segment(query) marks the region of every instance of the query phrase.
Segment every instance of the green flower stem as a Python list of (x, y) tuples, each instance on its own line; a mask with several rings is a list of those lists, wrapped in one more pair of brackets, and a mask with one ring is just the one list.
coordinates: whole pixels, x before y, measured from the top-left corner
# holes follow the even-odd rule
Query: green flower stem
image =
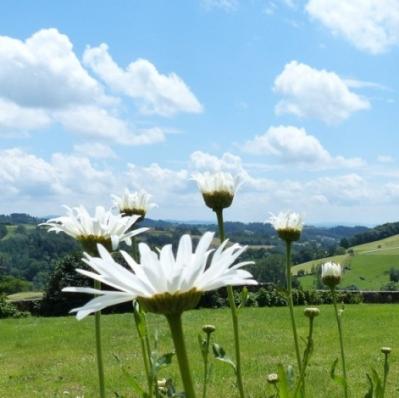
[(132, 237), (131, 239), (132, 243), (131, 248), (132, 246), (132, 256), (134, 260), (138, 263), (139, 263), (140, 259), (138, 247), (138, 241), (134, 238), (136, 237)]
[[(153, 386), (155, 381), (152, 376), (151, 351), (150, 344), (148, 335), (148, 331), (145, 312), (138, 307), (133, 303), (135, 323), (138, 335), (139, 335), (143, 360), (148, 384), (148, 390), (149, 398), (153, 397)], [(140, 259), (138, 247), (138, 243), (134, 236), (132, 238), (132, 256), (135, 261), (139, 264)], [(157, 395), (157, 387), (155, 384), (156, 393)]]
[(180, 313), (176, 314), (167, 314), (166, 316), (171, 332), (177, 358), (186, 398), (195, 398), (195, 393), (192, 380), (186, 348), (185, 344), (183, 331), (182, 326), (181, 314)]
[(136, 329), (139, 337), (144, 365), (148, 386), (148, 397), (152, 398), (153, 394), (153, 378), (151, 374), (151, 360), (149, 356), (149, 351), (148, 351), (146, 342), (147, 332), (145, 323), (145, 315), (138, 306), (138, 303), (133, 302), (133, 306), (134, 316)]
[[(102, 353), (101, 334), (101, 311), (97, 311), (95, 314), (95, 330), (96, 350), (97, 362), (99, 382), (100, 394), (100, 398), (105, 398), (105, 383), (104, 376), (103, 357)], [(101, 289), (101, 282), (97, 281), (94, 281), (94, 289)]]
[(389, 371), (388, 353), (384, 353), (385, 358), (384, 359), (384, 374), (383, 379), (382, 394), (382, 398), (384, 398), (385, 395), (386, 383)]
[(291, 242), (286, 240), (286, 278), (287, 284), (288, 302), (290, 315), (295, 347), (296, 357), (300, 376), (302, 373), (302, 364), (300, 352), (297, 332), (295, 319), (294, 314), (293, 302), (292, 293), (291, 268)]
[[(232, 286), (227, 286), (227, 289), (229, 304), (231, 311), (233, 325), (234, 337), (235, 350), (236, 368), (236, 372), (237, 384), (241, 398), (245, 397), (244, 389), (242, 377), (241, 364), (240, 345), (238, 325), (238, 316), (237, 309), (234, 298), (234, 294)], [(225, 240), (224, 231), (223, 213), (223, 209), (215, 210), (217, 217), (219, 232), (220, 241), (221, 243)]]
[(296, 397), (300, 389), (302, 389), (302, 396), (304, 396), (304, 388), (306, 369), (308, 365), (311, 353), (312, 353), (313, 347), (313, 329), (314, 317), (310, 317), (309, 320), (309, 331), (307, 339), (307, 345), (305, 349), (303, 358), (302, 369), (300, 376), (300, 378), (296, 387), (294, 397)]
[(208, 375), (208, 357), (209, 351), (210, 337), (210, 333), (206, 333), (206, 352), (204, 356), (204, 373), (203, 392), (202, 397), (205, 398), (206, 398), (207, 389)]
[(335, 287), (331, 289), (332, 292), (333, 302), (336, 318), (338, 328), (340, 345), (341, 357), (343, 374), (344, 382), (344, 394), (345, 398), (348, 398), (348, 385), (346, 369), (345, 358), (343, 342), (343, 337), (342, 328), (341, 317), (339, 314), (337, 306), (336, 293)]

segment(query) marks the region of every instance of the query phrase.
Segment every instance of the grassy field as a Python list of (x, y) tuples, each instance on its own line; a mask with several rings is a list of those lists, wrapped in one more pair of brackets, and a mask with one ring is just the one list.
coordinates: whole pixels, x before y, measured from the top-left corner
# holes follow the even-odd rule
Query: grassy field
[(41, 299), (43, 296), (43, 292), (31, 291), (27, 291), (29, 292), (23, 292), (12, 294), (7, 296), (7, 299), (12, 302), (27, 300)]
[[(19, 225), (6, 225), (7, 231), (7, 233), (2, 239), (6, 240), (14, 236), (15, 235), (15, 231), (18, 226)], [(36, 228), (36, 225), (28, 224), (18, 224), (29, 230), (29, 229), (33, 229)]]
[(344, 275), (342, 286), (356, 285), (360, 290), (380, 290), (382, 286), (389, 282), (389, 270), (392, 268), (399, 268), (399, 235), (395, 235), (381, 240), (352, 247), (353, 255), (346, 254), (312, 261), (297, 265), (293, 267), (294, 276), (302, 269), (307, 275), (300, 277), (301, 286), (306, 289), (313, 288), (315, 279), (314, 275), (308, 275), (314, 267), (328, 261), (333, 261), (341, 264), (347, 266)]
[[(56, 318), (33, 318), (14, 320), (0, 320), (0, 397), (34, 397), (47, 398), (66, 397), (95, 398), (97, 394), (97, 381), (95, 363), (92, 317), (79, 322), (72, 317)], [(362, 397), (367, 387), (365, 374), (373, 365), (380, 373), (382, 365), (382, 355), (379, 351), (381, 346), (387, 345), (393, 348), (387, 397), (398, 396), (398, 378), (399, 374), (398, 353), (399, 307), (392, 305), (355, 305), (346, 307), (344, 317), (344, 329), (348, 368), (352, 397)], [(288, 308), (245, 308), (240, 315), (245, 384), (251, 398), (265, 397), (266, 392), (272, 393), (266, 382), (266, 375), (276, 370), (277, 364), (281, 362), (286, 365), (295, 363), (293, 346), (288, 318)], [(136, 397), (130, 385), (132, 377), (144, 384), (139, 347), (131, 314), (103, 316), (103, 340), (105, 344), (105, 362), (107, 385), (107, 397)], [(315, 351), (310, 363), (308, 387), (312, 397), (342, 397), (341, 389), (329, 378), (329, 368), (339, 353), (336, 327), (331, 306), (321, 306), (321, 316), (316, 319), (315, 338)], [(213, 323), (218, 327), (214, 338), (225, 347), (228, 352), (232, 354), (232, 335), (229, 309), (192, 311), (185, 314), (184, 323), (189, 354), (192, 359), (194, 379), (198, 392), (201, 388), (202, 367), (197, 340), (197, 334), (204, 323)], [(213, 361), (213, 370), (208, 398), (219, 397), (234, 398), (233, 376), (229, 367), (222, 363)], [(163, 317), (152, 316), (149, 321), (152, 330), (158, 330), (161, 350), (165, 352), (173, 350), (167, 327)], [(297, 306), (296, 311), (300, 336), (306, 336), (306, 320), (302, 314), (304, 309)], [(162, 376), (178, 379), (176, 362), (164, 370)], [(118, 355), (122, 364), (129, 376), (123, 375), (122, 366), (114, 359), (114, 354)]]
[(342, 264), (347, 264), (351, 261), (349, 255), (335, 255), (337, 256), (325, 257), (327, 258), (318, 259), (299, 264), (292, 267), (292, 271), (293, 275), (295, 275), (300, 271), (304, 271), (305, 273), (309, 273), (311, 272), (313, 268), (326, 262), (336, 262)]

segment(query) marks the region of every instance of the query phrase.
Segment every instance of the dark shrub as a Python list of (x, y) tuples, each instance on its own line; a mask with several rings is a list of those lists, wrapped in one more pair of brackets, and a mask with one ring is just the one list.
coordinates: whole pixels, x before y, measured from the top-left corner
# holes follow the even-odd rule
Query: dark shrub
[(22, 312), (17, 309), (11, 302), (7, 301), (6, 297), (4, 296), (0, 296), (0, 318), (10, 318), (8, 317), (17, 318), (26, 317), (30, 315), (29, 312)]

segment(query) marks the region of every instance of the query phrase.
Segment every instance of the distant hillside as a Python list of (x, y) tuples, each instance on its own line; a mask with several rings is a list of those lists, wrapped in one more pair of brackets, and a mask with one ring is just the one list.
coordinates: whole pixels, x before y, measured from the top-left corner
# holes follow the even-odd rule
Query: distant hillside
[(44, 221), (44, 219), (42, 218), (37, 218), (24, 213), (11, 213), (13, 214), (5, 215), (0, 215), (0, 224), (13, 224), (17, 225), (22, 224), (31, 224), (35, 225), (39, 223)]
[(399, 222), (394, 222), (392, 223), (387, 223), (368, 229), (365, 231), (361, 231), (348, 239), (344, 240), (343, 245), (347, 247), (353, 246), (365, 243), (373, 242), (382, 239), (399, 234)]
[(301, 286), (305, 288), (320, 287), (319, 276), (318, 278), (320, 265), (328, 261), (333, 261), (341, 264), (344, 268), (344, 276), (341, 285), (342, 288), (357, 288), (363, 290), (399, 290), (399, 286), (397, 282), (399, 281), (399, 234), (390, 237), (367, 243), (350, 247), (346, 254), (318, 259), (294, 266), (293, 271), (294, 275), (298, 275)]
[[(0, 215), (0, 280), (11, 277), (19, 279), (14, 283), (20, 285), (24, 282), (30, 283), (33, 289), (40, 290), (45, 286), (48, 277), (53, 270), (55, 262), (66, 255), (74, 251), (81, 251), (80, 245), (71, 238), (62, 233), (58, 234), (48, 233), (45, 228), (41, 228), (36, 225), (44, 220), (25, 214), (16, 213), (8, 215)], [(232, 241), (247, 245), (249, 249), (243, 254), (242, 260), (253, 260), (257, 263), (250, 269), (261, 282), (273, 281), (277, 283), (283, 283), (284, 275), (281, 265), (284, 257), (284, 245), (270, 224), (258, 222), (248, 223), (226, 221), (225, 227), (226, 236)], [(349, 240), (352, 235), (367, 232), (368, 228), (359, 226), (353, 227), (342, 226), (326, 227), (305, 226), (301, 240), (293, 246), (293, 260), (295, 264), (332, 255), (343, 254), (345, 250), (340, 245), (340, 241), (345, 238)], [(138, 238), (154, 247), (172, 243), (175, 247), (182, 234), (189, 233), (196, 239), (206, 231), (217, 231), (216, 224), (192, 224), (181, 222), (145, 219), (141, 225), (151, 227), (149, 231)]]

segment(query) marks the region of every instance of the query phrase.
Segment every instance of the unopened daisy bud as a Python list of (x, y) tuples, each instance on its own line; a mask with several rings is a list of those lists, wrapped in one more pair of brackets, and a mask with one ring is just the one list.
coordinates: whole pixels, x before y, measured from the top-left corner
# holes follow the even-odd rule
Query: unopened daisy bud
[(222, 172), (213, 173), (205, 172), (207, 173), (193, 175), (193, 179), (196, 181), (201, 192), (206, 205), (214, 211), (219, 211), (230, 206), (231, 205), (236, 191), (241, 182), (240, 177), (233, 177), (230, 173)]
[(303, 227), (303, 221), (302, 217), (298, 213), (290, 212), (282, 212), (277, 215), (271, 214), (269, 221), (277, 232), (280, 238), (286, 242), (290, 242), (299, 240)]
[(267, 376), (267, 382), (271, 384), (276, 384), (279, 380), (278, 374), (274, 373), (272, 373)]
[(342, 270), (341, 265), (333, 262), (327, 262), (322, 265), (322, 269), (321, 278), (323, 283), (327, 286), (333, 289), (341, 282), (342, 274)]
[(213, 333), (216, 329), (217, 328), (213, 325), (207, 324), (202, 327), (203, 332), (207, 334), (209, 334)]
[(166, 387), (167, 383), (167, 379), (165, 378), (161, 379), (159, 379), (157, 380), (157, 384), (158, 388), (162, 388)]
[(389, 347), (382, 347), (381, 350), (382, 353), (386, 354), (390, 354), (391, 352), (391, 348)]
[(150, 202), (151, 196), (144, 190), (136, 192), (131, 192), (127, 189), (125, 189), (124, 194), (120, 197), (112, 195), (115, 207), (117, 207), (120, 213), (129, 216), (135, 215), (140, 217), (139, 221), (144, 218), (149, 209), (158, 206), (155, 204)]
[(313, 318), (317, 317), (320, 313), (320, 310), (318, 308), (314, 307), (307, 307), (309, 308), (305, 308), (304, 313), (305, 316), (309, 318)]

